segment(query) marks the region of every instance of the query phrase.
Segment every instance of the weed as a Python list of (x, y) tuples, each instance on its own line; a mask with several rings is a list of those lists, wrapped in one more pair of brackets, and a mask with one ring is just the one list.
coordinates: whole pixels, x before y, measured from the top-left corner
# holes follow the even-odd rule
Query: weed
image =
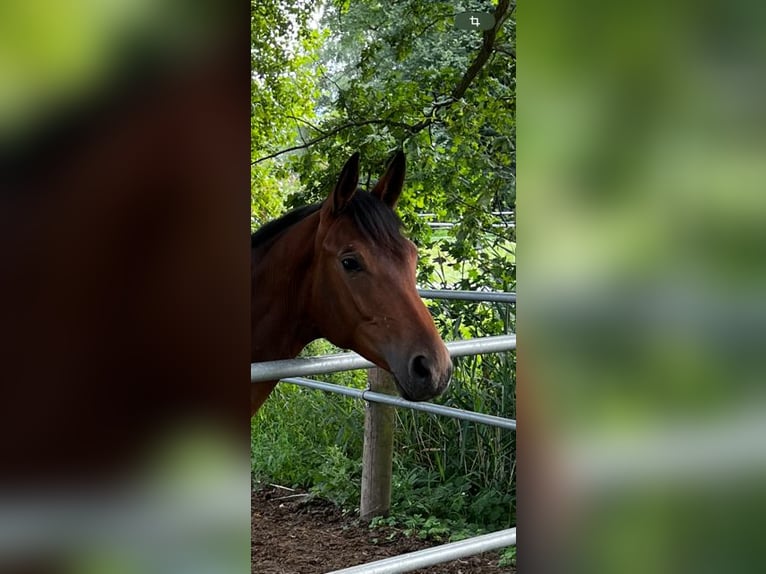
[(498, 562), (498, 566), (503, 567), (512, 566), (516, 565), (516, 546), (512, 546), (508, 547), (502, 551), (501, 556)]

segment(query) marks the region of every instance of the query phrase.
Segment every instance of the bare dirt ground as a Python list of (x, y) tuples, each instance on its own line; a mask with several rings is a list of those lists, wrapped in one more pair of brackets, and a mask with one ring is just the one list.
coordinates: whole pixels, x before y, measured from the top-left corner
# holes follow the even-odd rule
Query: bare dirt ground
[[(330, 503), (277, 488), (268, 488), (253, 492), (251, 506), (251, 562), (253, 574), (323, 574), (330, 571), (438, 545), (439, 542), (408, 538), (396, 530), (389, 528), (371, 530), (352, 516), (344, 516), (339, 509)], [(414, 571), (423, 574), (486, 574), (513, 573), (516, 569), (498, 566), (499, 553), (487, 553)]]

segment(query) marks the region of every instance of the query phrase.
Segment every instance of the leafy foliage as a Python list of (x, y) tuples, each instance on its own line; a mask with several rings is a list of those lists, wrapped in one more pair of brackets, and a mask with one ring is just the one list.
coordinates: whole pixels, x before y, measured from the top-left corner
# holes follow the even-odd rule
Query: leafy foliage
[[(251, 5), (251, 67), (252, 71), (251, 94), (251, 153), (254, 159), (273, 147), (286, 146), (295, 138), (294, 126), (297, 121), (308, 121), (313, 115), (313, 102), (318, 96), (316, 81), (320, 69), (313, 66), (322, 36), (319, 31), (309, 28), (308, 23), (314, 12), (314, 3), (307, 0), (256, 0)], [(295, 179), (281, 162), (251, 164), (251, 204), (253, 226), (258, 226), (281, 213), (284, 207), (284, 197), (291, 184), (294, 188)]]

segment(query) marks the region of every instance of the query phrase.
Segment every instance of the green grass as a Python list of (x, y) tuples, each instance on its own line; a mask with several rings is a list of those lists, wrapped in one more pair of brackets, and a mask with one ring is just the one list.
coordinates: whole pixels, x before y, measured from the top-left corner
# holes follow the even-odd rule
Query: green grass
[[(280, 383), (252, 422), (251, 457), (254, 480), (312, 489), (343, 506), (347, 505), (359, 489), (364, 417), (363, 402), (342, 396)], [(362, 389), (365, 385), (365, 373), (361, 371), (325, 375), (322, 380)], [(308, 346), (303, 355), (313, 355), (331, 352), (335, 349), (325, 341), (317, 341)]]

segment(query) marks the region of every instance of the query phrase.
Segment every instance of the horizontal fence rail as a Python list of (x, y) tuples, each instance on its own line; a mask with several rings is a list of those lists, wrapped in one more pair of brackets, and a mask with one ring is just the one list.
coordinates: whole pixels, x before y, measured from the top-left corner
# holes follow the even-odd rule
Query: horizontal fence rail
[[(355, 353), (341, 353), (318, 357), (289, 359), (251, 364), (251, 382), (275, 381), (287, 377), (299, 377), (375, 367), (373, 363)], [(446, 346), (452, 357), (508, 351), (516, 349), (516, 334), (505, 335), (447, 342)]]
[[(456, 224), (448, 222), (429, 222), (425, 224), (434, 229), (450, 229), (455, 228)], [(491, 224), (491, 227), (496, 228), (515, 228), (516, 224), (513, 222), (509, 222), (505, 223), (495, 223)]]
[(508, 292), (484, 291), (469, 291), (449, 289), (418, 289), (418, 293), (422, 298), (437, 299), (456, 300), (486, 302), (516, 303), (516, 293)]
[(516, 527), (506, 530), (475, 537), (457, 542), (442, 545), (377, 561), (327, 573), (330, 574), (392, 574), (406, 572), (473, 555), (514, 545), (516, 544)]
[(289, 383), (313, 389), (331, 392), (367, 401), (416, 410), (463, 420), (481, 423), (510, 430), (516, 430), (516, 421), (492, 415), (473, 412), (427, 402), (419, 402), (409, 401), (400, 397), (389, 395), (368, 390), (357, 389), (330, 383), (298, 377), (281, 379), (283, 383)]

